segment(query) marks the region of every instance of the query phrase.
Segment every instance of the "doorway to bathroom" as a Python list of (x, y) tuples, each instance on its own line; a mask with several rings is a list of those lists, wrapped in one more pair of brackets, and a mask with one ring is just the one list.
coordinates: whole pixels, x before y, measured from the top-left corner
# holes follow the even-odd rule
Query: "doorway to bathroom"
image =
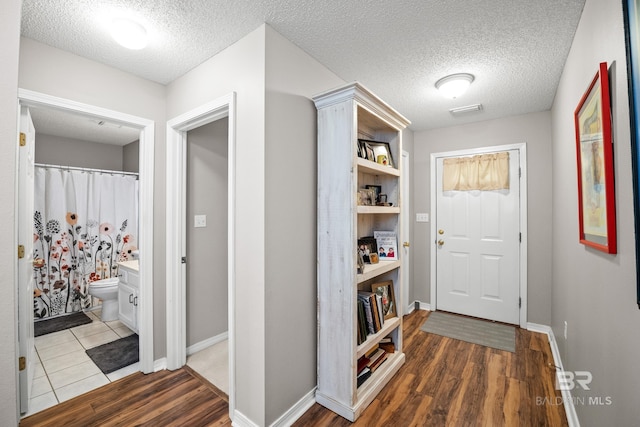
[[(152, 216), (145, 216), (137, 207), (152, 210), (152, 173), (153, 145), (153, 122), (132, 116), (30, 91), (20, 90), (21, 129), (29, 134), (24, 157), (20, 152), (19, 186), (21, 199), (30, 198), (31, 209), (21, 209), (17, 219), (20, 236), (34, 236), (25, 250), (31, 263), (19, 277), (19, 338), (20, 356), (25, 358), (24, 368), (20, 372), (20, 390), (21, 412), (27, 415), (100, 386), (135, 371), (153, 371), (151, 308), (142, 298), (152, 301), (150, 284), (151, 258), (143, 252), (151, 253)], [(90, 284), (111, 276), (116, 280), (121, 273), (119, 263), (125, 261), (138, 262), (131, 259), (140, 249), (140, 271), (135, 273), (139, 278), (139, 323), (132, 328), (114, 318), (101, 316), (105, 305), (95, 298), (105, 290), (90, 292)], [(137, 353), (117, 360), (105, 361), (106, 350), (102, 344)], [(118, 363), (126, 363), (129, 369), (119, 370)], [(136, 356), (141, 360), (136, 365), (128, 364)], [(140, 340), (133, 332), (140, 332)], [(32, 281), (24, 280), (30, 274)]]
[(230, 415), (233, 419), (235, 404), (235, 337), (234, 333), (235, 281), (234, 269), (235, 261), (234, 220), (235, 180), (235, 94), (231, 93), (173, 119), (167, 124), (167, 368), (171, 370), (180, 368), (186, 364), (227, 395)]

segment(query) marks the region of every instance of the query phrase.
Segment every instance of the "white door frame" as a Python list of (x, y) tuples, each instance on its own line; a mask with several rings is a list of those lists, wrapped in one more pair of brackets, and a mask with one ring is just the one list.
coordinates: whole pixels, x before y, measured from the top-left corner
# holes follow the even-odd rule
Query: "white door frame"
[(229, 414), (231, 418), (235, 408), (235, 127), (236, 115), (235, 110), (236, 94), (233, 92), (181, 115), (167, 122), (167, 140), (166, 175), (167, 182), (166, 207), (166, 228), (167, 326), (167, 368), (171, 370), (178, 369), (186, 364), (186, 264), (182, 261), (186, 254), (186, 168), (187, 132), (191, 130), (228, 116), (228, 287), (228, 327), (229, 369)]
[(402, 152), (402, 162), (401, 166), (402, 170), (402, 194), (401, 198), (402, 204), (402, 235), (399, 240), (402, 242), (402, 249), (398, 248), (398, 252), (402, 251), (402, 300), (401, 298), (402, 315), (411, 313), (414, 309), (414, 303), (409, 301), (409, 297), (410, 293), (409, 289), (411, 276), (409, 270), (411, 265), (410, 260), (410, 256), (411, 250), (410, 246), (404, 246), (406, 242), (410, 245), (411, 230), (410, 195), (410, 153), (404, 150)]
[(140, 370), (146, 374), (154, 371), (153, 339), (153, 200), (154, 166), (154, 121), (120, 112), (24, 89), (18, 89), (18, 108), (22, 105), (29, 107), (41, 107), (99, 118), (131, 127), (140, 129), (139, 152), (139, 222), (140, 278), (139, 290), (140, 294), (140, 300), (146, 303), (139, 304), (139, 335), (140, 339), (139, 348)]
[(468, 156), (494, 152), (499, 151), (518, 150), (520, 161), (520, 221), (521, 241), (520, 246), (520, 294), (521, 302), (519, 326), (523, 328), (527, 328), (527, 211), (527, 172), (526, 143), (513, 144), (437, 153), (432, 153), (430, 165), (431, 171), (430, 177), (431, 183), (430, 193), (431, 215), (430, 239), (428, 243), (430, 248), (430, 301), (431, 310), (437, 310), (436, 273), (436, 253), (433, 242), (436, 238), (437, 212), (436, 205), (437, 191), (436, 162), (438, 158)]

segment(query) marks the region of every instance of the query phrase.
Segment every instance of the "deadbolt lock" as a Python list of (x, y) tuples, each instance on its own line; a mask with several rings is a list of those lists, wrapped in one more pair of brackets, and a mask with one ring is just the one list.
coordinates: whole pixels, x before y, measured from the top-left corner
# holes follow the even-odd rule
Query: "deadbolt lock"
[(439, 229), (438, 232), (438, 234), (442, 235), (444, 234), (444, 230), (443, 229)]

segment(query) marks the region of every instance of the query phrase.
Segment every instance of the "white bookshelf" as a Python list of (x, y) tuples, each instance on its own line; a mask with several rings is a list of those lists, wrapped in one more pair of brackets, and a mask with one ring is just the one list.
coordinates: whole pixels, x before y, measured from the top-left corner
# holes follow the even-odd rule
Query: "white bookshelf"
[[(405, 356), (402, 350), (402, 319), (400, 315), (385, 320), (380, 331), (369, 335), (364, 343), (358, 344), (358, 324), (357, 293), (360, 289), (370, 291), (372, 284), (392, 280), (397, 310), (407, 302), (402, 302), (401, 260), (380, 261), (376, 264), (366, 264), (362, 274), (357, 273), (357, 243), (359, 238), (373, 236), (374, 231), (394, 231), (399, 239), (401, 235), (401, 177), (402, 131), (410, 122), (360, 84), (352, 83), (313, 97), (318, 113), (318, 384), (315, 401), (354, 422), (404, 363)], [(392, 338), (395, 349), (361, 386), (357, 386), (357, 361), (388, 335)], [(389, 144), (394, 167), (379, 164), (358, 156), (358, 139), (385, 142)], [(369, 184), (380, 186), (392, 206), (357, 206), (357, 190)]]

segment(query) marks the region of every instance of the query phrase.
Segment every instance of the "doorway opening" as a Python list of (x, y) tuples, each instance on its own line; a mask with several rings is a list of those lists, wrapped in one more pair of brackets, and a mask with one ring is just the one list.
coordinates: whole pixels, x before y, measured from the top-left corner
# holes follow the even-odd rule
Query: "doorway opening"
[[(138, 192), (137, 202), (140, 210), (136, 214), (135, 223), (139, 223), (128, 239), (135, 233), (136, 247), (139, 251), (139, 281), (138, 325), (139, 341), (139, 362), (136, 369), (146, 373), (153, 372), (153, 322), (152, 292), (153, 208), (153, 121), (81, 103), (26, 90), (20, 89), (18, 107), (26, 117), (31, 109), (35, 114), (37, 123), (42, 124), (34, 129), (37, 133), (39, 127), (48, 131), (50, 141), (56, 141), (55, 134), (64, 130), (54, 128), (64, 122), (77, 124), (81, 127), (87, 124), (101, 126), (107, 124), (128, 129), (126, 138), (133, 136), (138, 141), (137, 146), (128, 149), (128, 153), (135, 151), (136, 167), (139, 172), (139, 181), (134, 183), (137, 189), (131, 192), (133, 198)], [(26, 287), (18, 286), (18, 299), (21, 308), (18, 319), (20, 347), (20, 355), (27, 357), (25, 367), (20, 373), (20, 377), (31, 378), (36, 367), (34, 353), (34, 329), (25, 326), (33, 324), (34, 312), (44, 315), (52, 314), (56, 315), (68, 312), (73, 304), (62, 307), (53, 306), (52, 299), (42, 298), (43, 302), (39, 307), (34, 306), (34, 292), (22, 292)], [(61, 257), (66, 253), (78, 248), (77, 242), (81, 240), (79, 227), (71, 211), (71, 216), (65, 220), (52, 220), (50, 229), (46, 229), (47, 224), (43, 224), (43, 235), (48, 241), (42, 244), (41, 252), (47, 251), (48, 257)], [(42, 165), (37, 170), (43, 174), (50, 172), (64, 174), (66, 180), (71, 173), (99, 174), (105, 172), (90, 168), (78, 167), (76, 171), (72, 171), (72, 166), (62, 154), (61, 160)], [(117, 319), (110, 322), (100, 322), (100, 316), (89, 312), (90, 317), (94, 318), (95, 324), (86, 326), (93, 329), (103, 326), (105, 337), (100, 338), (108, 341), (105, 334), (112, 334), (116, 339), (127, 334), (123, 327), (120, 331)], [(33, 176), (35, 155), (26, 163), (21, 163), (18, 178), (18, 187), (23, 189), (25, 185), (34, 186)], [(69, 278), (73, 263), (59, 263), (49, 273), (57, 273), (59, 281), (51, 286), (46, 286), (46, 291), (51, 292), (51, 289), (63, 290), (63, 278)], [(19, 392), (22, 412), (30, 413), (38, 409), (35, 404), (30, 408), (30, 380), (21, 381)], [(22, 213), (16, 216), (18, 229), (28, 235), (34, 235), (34, 213), (29, 214)], [(57, 377), (61, 377), (60, 388), (64, 387), (63, 383), (68, 382), (76, 375), (76, 371), (70, 372), (69, 376), (61, 375), (56, 361), (52, 359), (48, 362), (50, 371), (56, 371)], [(77, 339), (77, 346), (82, 350), (94, 347), (87, 335), (86, 343), (82, 344), (81, 332), (71, 334), (66, 331), (67, 338)], [(87, 308), (92, 297), (86, 295), (77, 297), (77, 308)], [(117, 274), (119, 257), (115, 257), (110, 252), (108, 259), (115, 260), (109, 270)], [(70, 278), (65, 285), (68, 293), (72, 284), (75, 292), (81, 289), (80, 283), (72, 283)], [(57, 232), (56, 224), (65, 229), (60, 231), (65, 235), (54, 240), (51, 232)], [(101, 240), (96, 232), (96, 248), (101, 245)], [(97, 254), (86, 251), (84, 254), (98, 259)], [(124, 242), (121, 235), (119, 247), (121, 254)], [(71, 347), (73, 343), (61, 343), (63, 347)], [(24, 280), (27, 275), (20, 275), (20, 283)], [(49, 340), (54, 334), (42, 336)], [(115, 240), (110, 247), (116, 247)], [(121, 228), (125, 226), (122, 223), (117, 225)], [(55, 313), (50, 312), (53, 308), (57, 309)], [(45, 123), (50, 118), (53, 123)], [(75, 366), (67, 366), (72, 371)], [(61, 169), (56, 165), (67, 166)], [(135, 180), (131, 175), (128, 181)], [(63, 354), (59, 361), (64, 362)], [(64, 137), (62, 144), (68, 141)], [(68, 305), (71, 298), (66, 298)], [(51, 249), (52, 245), (56, 246), (55, 250)], [(107, 258), (104, 253), (99, 256)], [(33, 188), (29, 194), (33, 195)], [(44, 279), (48, 279), (48, 272)], [(81, 301), (88, 303), (83, 305)], [(105, 227), (104, 233), (108, 231)]]
[[(235, 325), (234, 321), (235, 295), (235, 235), (234, 231), (235, 199), (235, 92), (172, 119), (167, 124), (167, 258), (167, 369), (179, 369), (187, 363), (187, 348), (192, 353), (215, 344), (227, 342), (229, 415), (233, 419), (235, 404)], [(213, 291), (212, 284), (226, 276), (226, 298), (222, 298), (227, 308), (226, 332), (220, 327), (224, 322), (218, 319), (218, 325), (207, 331), (198, 331), (194, 328), (187, 329), (189, 322), (187, 314), (188, 294), (204, 289), (208, 292)], [(226, 227), (220, 228), (220, 224), (213, 224), (205, 207), (194, 205), (195, 192), (188, 197), (189, 192), (206, 190), (209, 183), (193, 181), (198, 178), (189, 174), (197, 173), (194, 159), (189, 163), (189, 147), (193, 152), (198, 146), (193, 144), (199, 134), (205, 134), (207, 140), (212, 132), (217, 135), (216, 145), (206, 143), (208, 154), (202, 153), (199, 160), (207, 163), (226, 161), (226, 181), (209, 165), (204, 166), (212, 176), (218, 175), (218, 190), (208, 193), (208, 202), (226, 208), (226, 212), (215, 209), (215, 215), (226, 215)], [(226, 268), (226, 275), (215, 274), (203, 279), (202, 261), (197, 261), (201, 254), (194, 254), (203, 239), (207, 240), (208, 228), (215, 225), (211, 231), (226, 234), (226, 238), (205, 242), (206, 246), (217, 245), (216, 250), (224, 252), (227, 264), (218, 268)], [(199, 321), (209, 323), (212, 319), (211, 314)], [(226, 135), (226, 147), (221, 147), (220, 142)], [(224, 261), (224, 257), (218, 253), (216, 262)], [(226, 190), (219, 187), (221, 182), (226, 184)], [(188, 344), (188, 338), (195, 341)], [(199, 149), (204, 149), (201, 143)]]
[[(483, 318), (493, 318), (476, 313), (467, 313), (465, 307), (477, 307), (469, 302), (474, 299), (486, 305), (502, 305), (510, 318), (507, 322), (526, 327), (527, 321), (527, 198), (526, 143), (431, 154), (431, 236), (430, 240), (431, 290), (431, 310), (443, 309), (444, 303), (438, 308), (439, 293), (446, 292), (455, 307), (462, 307), (460, 312), (446, 307), (447, 310)], [(448, 197), (444, 197), (441, 175), (443, 159), (473, 156), (498, 152), (511, 152), (513, 159), (509, 164), (509, 175), (513, 186), (512, 191), (482, 192), (446, 191)], [(504, 244), (509, 245), (506, 252), (510, 257), (502, 257), (500, 250)], [(508, 268), (513, 272), (508, 278), (503, 274)], [(509, 202), (513, 207), (509, 209), (503, 206)], [(509, 292), (502, 294), (507, 287)]]

